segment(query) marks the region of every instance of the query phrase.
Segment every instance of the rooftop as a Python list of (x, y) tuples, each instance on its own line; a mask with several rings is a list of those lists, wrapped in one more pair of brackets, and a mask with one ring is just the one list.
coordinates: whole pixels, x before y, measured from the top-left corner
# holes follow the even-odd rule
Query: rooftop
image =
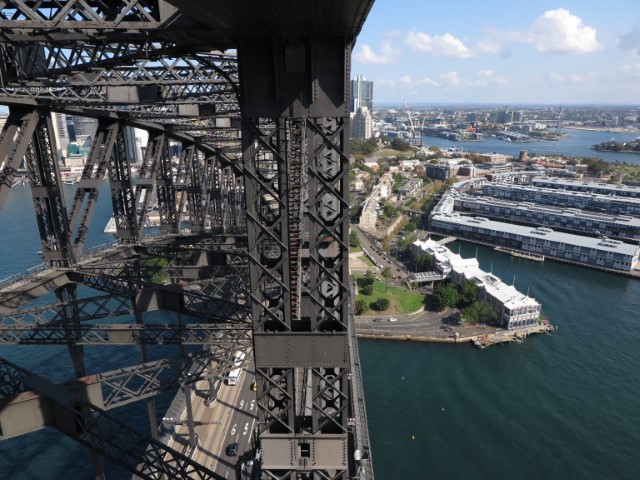
[(434, 215), (433, 221), (441, 220), (475, 227), (480, 227), (491, 231), (511, 233), (517, 235), (545, 240), (615, 253), (632, 256), (636, 255), (640, 249), (639, 246), (605, 238), (596, 238), (570, 234), (561, 232), (557, 232), (549, 228), (543, 227), (534, 228), (529, 226), (522, 226), (501, 222), (493, 221), (483, 217), (462, 216), (456, 213), (444, 214)]

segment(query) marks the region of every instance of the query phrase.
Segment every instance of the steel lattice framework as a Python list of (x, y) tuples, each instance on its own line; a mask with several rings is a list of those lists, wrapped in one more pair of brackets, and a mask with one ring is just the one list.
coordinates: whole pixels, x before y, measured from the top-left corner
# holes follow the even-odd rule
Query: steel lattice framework
[[(110, 459), (140, 478), (215, 478), (219, 476), (158, 441), (154, 395), (206, 378), (220, 377), (234, 368), (234, 351), (253, 347), (257, 379), (258, 422), (254, 448), (262, 454), (253, 474), (266, 479), (333, 479), (372, 478), (365, 417), (353, 330), (348, 265), (348, 92), (351, 49), (374, 0), (283, 1), (263, 3), (246, 0), (1, 0), (0, 5), (0, 104), (10, 107), (0, 138), (0, 209), (19, 174), (29, 178), (46, 271), (1, 287), (0, 345), (66, 344), (78, 382), (56, 385), (0, 357), (0, 404), (12, 406), (31, 398), (57, 413), (53, 426), (93, 451), (97, 477), (101, 476), (99, 455)], [(85, 165), (69, 204), (63, 193), (56, 118), (53, 113), (98, 119), (98, 124)], [(84, 248), (104, 179), (108, 180), (117, 246), (92, 255)], [(84, 362), (84, 347), (133, 344), (140, 347), (140, 364), (88, 376)], [(129, 428), (105, 410), (144, 399), (149, 410), (150, 438)], [(147, 130), (148, 140), (135, 182), (133, 164), (136, 159), (131, 128)], [(180, 344), (181, 357), (150, 361), (148, 346)], [(158, 309), (176, 313), (176, 323), (147, 324), (142, 313)], [(53, 291), (56, 301), (46, 306), (29, 306), (29, 301)], [(215, 352), (184, 353), (183, 345), (215, 345)], [(159, 236), (152, 242), (145, 238), (155, 212)], [(180, 154), (174, 158), (170, 148), (177, 143)], [(190, 399), (186, 407), (192, 424)]]

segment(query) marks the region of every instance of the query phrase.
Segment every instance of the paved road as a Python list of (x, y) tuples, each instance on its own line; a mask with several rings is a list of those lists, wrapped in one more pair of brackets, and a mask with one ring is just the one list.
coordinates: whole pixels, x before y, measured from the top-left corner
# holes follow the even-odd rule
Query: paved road
[[(251, 351), (247, 351), (242, 373), (237, 386), (222, 384), (215, 399), (209, 406), (205, 405), (208, 389), (208, 381), (199, 381), (191, 396), (195, 431), (198, 437), (198, 446), (191, 454), (192, 459), (228, 479), (236, 479), (236, 468), (240, 458), (253, 447), (251, 440), (257, 417), (256, 393), (251, 390), (254, 374)], [(187, 425), (181, 425), (176, 428), (176, 432), (169, 445), (180, 451), (189, 440)], [(228, 444), (239, 443), (237, 456), (230, 457), (227, 453)], [(243, 464), (240, 467), (241, 478), (249, 478), (250, 467)], [(181, 418), (186, 420), (186, 412)]]
[[(453, 337), (457, 331), (461, 337), (491, 333), (495, 333), (496, 327), (484, 327), (480, 325), (469, 326), (465, 325), (460, 326), (450, 317), (457, 309), (448, 309), (442, 312), (424, 311), (407, 315), (398, 314), (388, 315), (355, 316), (356, 328), (357, 333), (378, 335), (382, 336), (389, 335), (408, 335), (446, 338)], [(397, 318), (394, 322), (389, 321), (390, 317)]]
[(382, 251), (370, 241), (365, 234), (361, 231), (359, 227), (355, 225), (351, 225), (351, 228), (355, 229), (359, 236), (361, 241), (361, 248), (367, 250), (369, 256), (373, 258), (377, 263), (390, 268), (393, 276), (400, 277), (404, 277), (407, 273), (406, 267), (401, 263), (392, 258), (389, 254), (378, 253)]

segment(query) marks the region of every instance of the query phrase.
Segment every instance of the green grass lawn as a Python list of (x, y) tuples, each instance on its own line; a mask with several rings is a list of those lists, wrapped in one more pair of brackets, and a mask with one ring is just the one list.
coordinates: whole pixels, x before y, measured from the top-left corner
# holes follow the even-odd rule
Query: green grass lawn
[(349, 247), (349, 253), (361, 253), (362, 251), (360, 247)]
[(373, 262), (365, 255), (361, 255), (361, 256), (356, 257), (362, 261), (368, 266), (374, 267), (375, 266)]
[(409, 159), (414, 157), (414, 152), (409, 150), (410, 151), (401, 151), (390, 149), (385, 149), (377, 151), (372, 155), (379, 157), (400, 157)]
[[(424, 296), (419, 294), (395, 287), (389, 286), (388, 291), (385, 290), (385, 284), (384, 279), (374, 282), (373, 294), (369, 296), (358, 293), (355, 300), (362, 299), (366, 300), (369, 304), (375, 301), (379, 298), (387, 298), (390, 302), (390, 307), (382, 313), (387, 314), (400, 313), (404, 314), (414, 312), (420, 309), (424, 303)], [(370, 314), (379, 313), (371, 308), (365, 313)], [(360, 275), (354, 275), (356, 281), (363, 277)]]

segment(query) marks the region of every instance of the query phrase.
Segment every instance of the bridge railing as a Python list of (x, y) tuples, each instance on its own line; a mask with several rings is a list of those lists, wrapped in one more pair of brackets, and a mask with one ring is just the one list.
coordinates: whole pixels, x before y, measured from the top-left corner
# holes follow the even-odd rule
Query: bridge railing
[[(351, 380), (353, 398), (355, 422), (357, 443), (357, 447), (363, 449), (367, 460), (363, 463), (359, 478), (362, 480), (374, 480), (373, 466), (372, 462), (365, 400), (357, 336), (356, 335), (355, 322), (352, 301), (349, 306), (349, 327), (348, 325), (352, 381)], [(355, 287), (352, 283), (351, 290), (352, 299), (355, 299)]]
[(36, 278), (42, 273), (48, 269), (48, 265), (44, 263), (41, 263), (26, 270), (9, 276), (5, 278), (0, 280), (0, 289), (11, 289), (21, 281), (27, 278)]

